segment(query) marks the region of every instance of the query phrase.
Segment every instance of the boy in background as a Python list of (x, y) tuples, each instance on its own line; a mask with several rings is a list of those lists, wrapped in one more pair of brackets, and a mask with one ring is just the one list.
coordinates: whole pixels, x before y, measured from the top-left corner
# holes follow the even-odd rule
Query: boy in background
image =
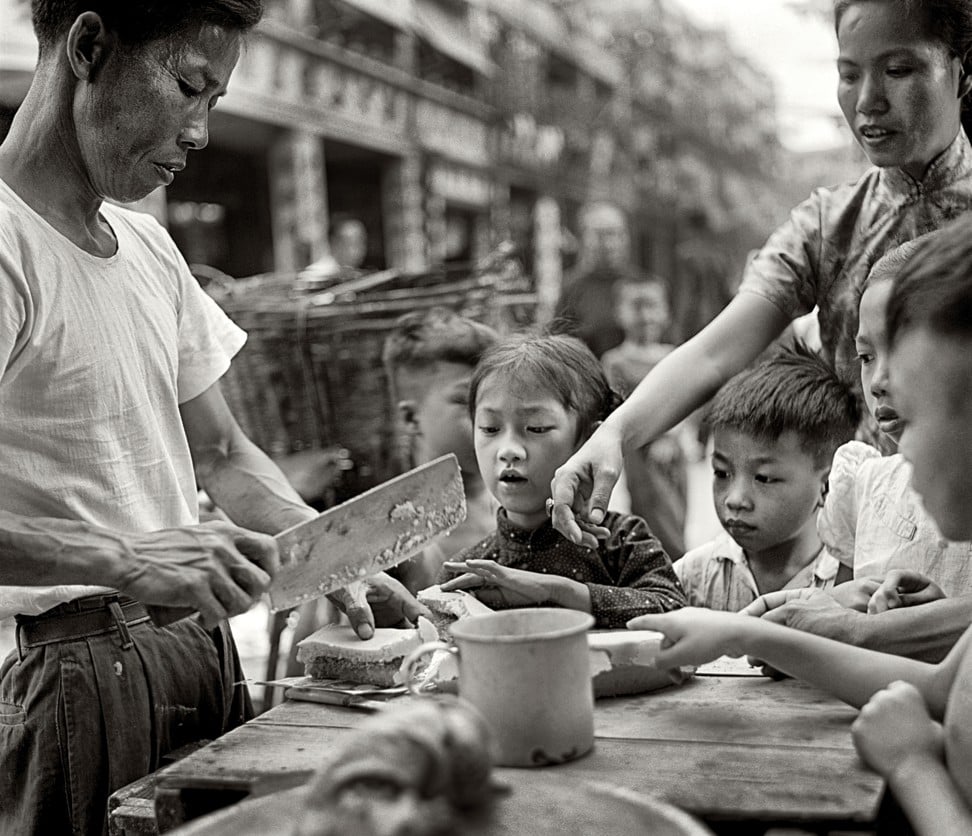
[[(601, 360), (606, 375), (613, 389), (626, 398), (642, 379), (674, 346), (661, 341), (671, 322), (667, 287), (660, 278), (653, 276), (625, 276), (617, 280), (613, 288), (615, 317), (625, 336), (622, 344), (604, 353)], [(679, 441), (677, 429), (658, 438), (645, 450), (632, 451), (625, 456), (625, 481), (630, 497), (631, 513), (644, 518), (673, 561), (685, 552), (684, 541), (687, 501), (687, 474), (685, 456)]]
[(816, 518), (826, 496), (832, 458), (837, 448), (854, 437), (860, 411), (852, 390), (820, 356), (798, 343), (732, 378), (715, 396), (708, 417), (713, 443), (713, 492), (716, 514), (725, 531), (719, 537), (690, 551), (674, 566), (691, 605), (738, 612), (764, 593), (781, 589), (810, 587), (826, 589), (851, 578), (851, 571), (826, 551), (817, 532)]
[(476, 543), (492, 531), (495, 523), (495, 506), (479, 472), (473, 442), (473, 432), (468, 405), (469, 386), (473, 370), (483, 353), (498, 341), (498, 334), (490, 327), (440, 307), (403, 315), (385, 341), (383, 356), (392, 402), (397, 407), (397, 437), (402, 469), (406, 470), (452, 452), (458, 459), (466, 497), (467, 518), (450, 534), (432, 543), (417, 556), (393, 569), (392, 573), (413, 593), (434, 583), (442, 563), (463, 549)]
[[(402, 583), (412, 594), (434, 583), (443, 563), (468, 546), (475, 544), (493, 530), (495, 523), (495, 505), (480, 476), (473, 445), (473, 431), (468, 409), (468, 393), (472, 372), (482, 353), (500, 339), (493, 329), (439, 306), (402, 315), (384, 341), (382, 356), (391, 399), (397, 410), (396, 435), (399, 463), (402, 472), (451, 452), (458, 458), (468, 511), (465, 520), (450, 533), (432, 542), (416, 556), (390, 569), (389, 574)], [(338, 619), (341, 615), (325, 600), (302, 605), (288, 655), (287, 676), (302, 676), (304, 665), (296, 660), (296, 644), (323, 624)], [(371, 601), (373, 609), (382, 603)]]

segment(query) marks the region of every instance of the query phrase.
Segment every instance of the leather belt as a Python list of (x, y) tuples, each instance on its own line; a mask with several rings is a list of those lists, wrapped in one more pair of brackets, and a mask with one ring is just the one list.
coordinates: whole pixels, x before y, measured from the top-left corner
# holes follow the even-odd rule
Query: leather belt
[(73, 641), (118, 631), (124, 649), (131, 647), (133, 643), (128, 627), (147, 622), (150, 618), (147, 608), (139, 601), (128, 596), (117, 594), (89, 596), (64, 603), (36, 616), (16, 615), (16, 633), (19, 656), (23, 660), (25, 651), (31, 648), (61, 642)]

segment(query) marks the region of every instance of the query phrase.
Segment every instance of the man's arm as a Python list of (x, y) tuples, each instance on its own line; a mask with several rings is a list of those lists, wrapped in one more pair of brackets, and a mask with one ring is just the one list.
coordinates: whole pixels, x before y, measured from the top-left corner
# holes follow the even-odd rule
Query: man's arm
[(195, 398), (181, 405), (180, 409), (198, 481), (217, 505), (235, 522), (253, 530), (273, 534), (317, 516), (318, 512), (304, 502), (274, 462), (244, 434), (229, 409), (218, 385), (214, 385)]
[[(316, 516), (318, 512), (306, 505), (270, 458), (246, 437), (231, 413), (217, 383), (180, 408), (199, 482), (220, 508), (235, 522), (255, 530), (273, 534)], [(332, 593), (329, 598), (345, 612), (360, 638), (367, 639), (372, 637), (377, 618), (380, 626), (395, 626), (427, 612), (402, 585), (383, 571)]]
[(0, 511), (0, 584), (26, 586), (72, 584), (109, 586), (136, 597), (147, 605), (198, 610), (208, 626), (248, 609), (265, 589), (277, 562), (276, 544), (269, 537), (222, 523), (163, 530), (146, 534), (127, 534), (72, 520), (24, 517)]

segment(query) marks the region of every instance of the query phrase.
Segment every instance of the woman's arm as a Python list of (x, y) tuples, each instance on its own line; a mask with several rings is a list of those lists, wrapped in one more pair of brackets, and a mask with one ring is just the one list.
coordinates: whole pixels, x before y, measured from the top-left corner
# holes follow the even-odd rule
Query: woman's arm
[(753, 293), (741, 293), (695, 337), (666, 356), (640, 383), (625, 403), (612, 413), (579, 450), (557, 470), (552, 483), (552, 495), (555, 503), (552, 516), (556, 528), (575, 543), (583, 541), (574, 513), (599, 524), (621, 470), (622, 450), (643, 447), (676, 424), (709, 399), (722, 384), (758, 356), (787, 326), (787, 318), (773, 303)]

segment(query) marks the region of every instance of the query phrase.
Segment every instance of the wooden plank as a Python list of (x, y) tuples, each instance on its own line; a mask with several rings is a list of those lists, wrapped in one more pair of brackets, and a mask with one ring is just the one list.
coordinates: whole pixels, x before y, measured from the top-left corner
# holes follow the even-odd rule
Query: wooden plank
[[(766, 678), (727, 677), (696, 677), (679, 687), (641, 695), (598, 700), (595, 704), (595, 729), (597, 738), (680, 740), (737, 743), (758, 742), (775, 745), (852, 749), (849, 727), (858, 712), (813, 687), (793, 680), (776, 681)], [(295, 701), (288, 701), (259, 716), (254, 722), (263, 724), (345, 728), (355, 727), (362, 719), (360, 712)], [(415, 697), (395, 698), (394, 703)]]
[(598, 700), (595, 712), (596, 735), (600, 738), (675, 740), (746, 744), (756, 742), (774, 746), (852, 749), (849, 727), (859, 712), (818, 690), (792, 680), (776, 681), (763, 678), (728, 677), (697, 677), (678, 688), (632, 697)]
[[(752, 743), (747, 745), (674, 741), (599, 739), (591, 755), (559, 767), (531, 770), (498, 769), (500, 779), (525, 787), (557, 779), (558, 774), (606, 782), (656, 796), (707, 819), (783, 822), (873, 822), (884, 786), (880, 777), (864, 768), (851, 749), (797, 748)], [(320, 766), (328, 750), (350, 730), (345, 728), (293, 726), (253, 723), (235, 730), (168, 769), (158, 783), (163, 793), (174, 794), (206, 790), (211, 803), (218, 792), (228, 792), (234, 802), (242, 791), (262, 791), (300, 784)]]

